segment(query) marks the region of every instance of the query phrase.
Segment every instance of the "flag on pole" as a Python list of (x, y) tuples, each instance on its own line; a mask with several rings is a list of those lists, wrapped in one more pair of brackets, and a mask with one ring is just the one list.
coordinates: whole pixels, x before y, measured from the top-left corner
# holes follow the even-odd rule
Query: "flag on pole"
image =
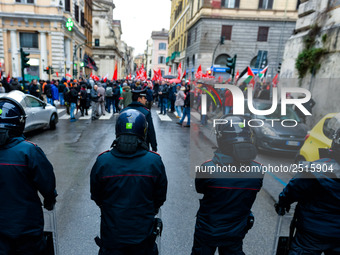
[(201, 64), (198, 68), (196, 73), (195, 76), (196, 79), (200, 79), (202, 76), (202, 71)]
[(9, 83), (11, 79), (10, 78), (10, 73), (9, 71), (7, 78), (7, 83)]
[(182, 68), (181, 67), (181, 63), (179, 63), (178, 70), (177, 69), (178, 75), (177, 79), (181, 79)]
[(273, 79), (272, 82), (273, 87), (277, 87), (278, 81), (278, 74), (279, 76), (278, 72)]
[(107, 74), (103, 79), (103, 80), (106, 84), (108, 76), (109, 75), (108, 72)]
[(182, 78), (183, 79), (185, 79), (186, 75), (186, 70), (185, 70), (183, 75)]
[(171, 73), (171, 66), (169, 66), (168, 75), (172, 74)]
[(115, 81), (113, 80), (117, 81), (118, 76), (117, 63), (115, 63), (115, 67), (113, 76), (112, 81)]
[(240, 75), (240, 74), (238, 69), (235, 77), (235, 84), (236, 84), (238, 80)]
[(266, 76), (267, 70), (268, 70), (268, 66), (266, 67), (260, 72), (259, 77), (261, 78), (265, 76)]

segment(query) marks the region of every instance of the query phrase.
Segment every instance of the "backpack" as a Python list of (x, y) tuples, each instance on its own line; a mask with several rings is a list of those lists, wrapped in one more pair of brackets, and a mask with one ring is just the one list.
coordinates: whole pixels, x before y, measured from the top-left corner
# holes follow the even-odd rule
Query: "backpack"
[(113, 88), (110, 86), (109, 85), (106, 89), (105, 94), (107, 97), (112, 97), (113, 95)]

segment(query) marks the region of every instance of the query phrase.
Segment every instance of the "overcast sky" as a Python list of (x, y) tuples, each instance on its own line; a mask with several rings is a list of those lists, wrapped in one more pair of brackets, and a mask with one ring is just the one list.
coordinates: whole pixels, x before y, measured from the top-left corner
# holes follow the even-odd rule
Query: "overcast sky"
[(135, 49), (134, 54), (137, 55), (144, 52), (146, 48), (146, 42), (151, 36), (151, 31), (159, 31), (163, 28), (169, 30), (170, 23), (171, 1), (172, 0), (114, 0), (115, 8), (113, 11), (113, 19), (117, 20), (121, 20), (122, 30), (122, 40)]

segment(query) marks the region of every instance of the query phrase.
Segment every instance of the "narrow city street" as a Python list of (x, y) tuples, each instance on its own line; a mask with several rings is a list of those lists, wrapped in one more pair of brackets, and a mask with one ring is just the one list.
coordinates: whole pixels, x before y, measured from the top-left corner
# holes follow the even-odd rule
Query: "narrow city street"
[[(97, 155), (109, 148), (115, 136), (115, 120), (118, 115), (113, 115), (110, 119), (106, 118), (93, 121), (89, 119), (81, 119), (76, 122), (71, 123), (64, 111), (59, 110), (61, 118), (55, 131), (46, 130), (29, 133), (27, 138), (36, 143), (42, 148), (53, 165), (57, 180), (58, 199), (57, 206), (59, 249), (61, 255), (77, 255), (81, 254), (88, 255), (95, 254), (98, 249), (93, 239), (99, 234), (100, 212), (98, 208), (90, 198), (89, 175)], [(162, 208), (162, 217), (164, 224), (164, 230), (161, 240), (161, 255), (183, 255), (190, 254), (192, 245), (195, 222), (195, 217), (199, 204), (200, 195), (196, 193), (192, 174), (189, 169), (191, 156), (197, 157), (202, 163), (211, 157), (200, 150), (199, 145), (206, 149), (215, 145), (208, 139), (198, 139), (199, 146), (193, 146), (190, 142), (190, 129), (176, 125), (177, 120), (174, 115), (170, 113), (166, 116), (158, 116), (155, 105), (152, 111), (159, 147), (159, 151), (165, 165), (169, 183), (167, 200)], [(259, 193), (253, 208), (254, 214), (256, 218), (254, 227), (249, 232), (244, 241), (244, 249), (247, 254), (270, 254), (274, 240), (274, 235), (277, 217), (273, 207), (274, 201), (267, 189), (262, 189)], [(259, 155), (259, 161), (267, 160), (274, 164), (288, 160)], [(193, 123), (191, 132), (195, 132), (196, 123)], [(275, 183), (273, 187), (279, 185)]]

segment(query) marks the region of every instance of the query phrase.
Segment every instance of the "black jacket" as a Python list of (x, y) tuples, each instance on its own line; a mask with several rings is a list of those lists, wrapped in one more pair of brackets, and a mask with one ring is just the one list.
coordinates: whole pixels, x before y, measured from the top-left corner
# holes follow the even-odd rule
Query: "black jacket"
[(155, 131), (151, 114), (150, 110), (144, 105), (138, 102), (134, 101), (133, 102), (121, 111), (122, 112), (128, 109), (134, 109), (139, 111), (143, 113), (145, 116), (148, 123), (148, 126), (147, 137), (146, 141), (149, 146), (150, 143), (153, 151), (157, 151), (157, 144)]
[(117, 248), (121, 244), (137, 244), (141, 242), (151, 235), (153, 226), (154, 217), (160, 207), (166, 201), (167, 185), (167, 179), (164, 166), (160, 156), (156, 153), (150, 152), (146, 150), (139, 150), (133, 154), (123, 154), (114, 148), (111, 150), (99, 155), (91, 172), (91, 197), (101, 209), (101, 238), (103, 242), (103, 246), (107, 248)]
[[(205, 195), (200, 201), (200, 207), (197, 214), (196, 229), (196, 234), (200, 236), (212, 245), (219, 245), (230, 238), (236, 238), (243, 239), (248, 230), (248, 218), (251, 214), (251, 208), (255, 200), (257, 194), (262, 187), (263, 177), (262, 173), (247, 174), (223, 173), (220, 175), (216, 173), (207, 176), (210, 178), (197, 178), (202, 176), (197, 174), (195, 182), (197, 192)], [(204, 163), (202, 167), (228, 166), (234, 164), (233, 157), (216, 152), (213, 159)], [(253, 161), (250, 165), (256, 166), (261, 170), (261, 165)], [(240, 169), (240, 165), (235, 165), (236, 169)]]
[(42, 206), (40, 199), (38, 195), (38, 191), (44, 197), (45, 201), (54, 201), (56, 196), (55, 188), (56, 184), (52, 166), (41, 149), (36, 145), (24, 140), (23, 137), (12, 138), (6, 145), (0, 147), (0, 202), (1, 206), (0, 213), (0, 234), (12, 238), (17, 238), (23, 235), (42, 235), (44, 224)]
[(313, 162), (315, 169), (327, 166), (328, 172), (316, 172), (298, 173), (287, 185), (280, 195), (280, 203), (284, 205), (290, 205), (291, 203), (298, 202), (296, 209), (297, 223), (298, 230), (305, 232), (311, 233), (317, 236), (332, 238), (336, 237), (340, 238), (340, 164), (333, 159), (324, 159), (326, 158)]

